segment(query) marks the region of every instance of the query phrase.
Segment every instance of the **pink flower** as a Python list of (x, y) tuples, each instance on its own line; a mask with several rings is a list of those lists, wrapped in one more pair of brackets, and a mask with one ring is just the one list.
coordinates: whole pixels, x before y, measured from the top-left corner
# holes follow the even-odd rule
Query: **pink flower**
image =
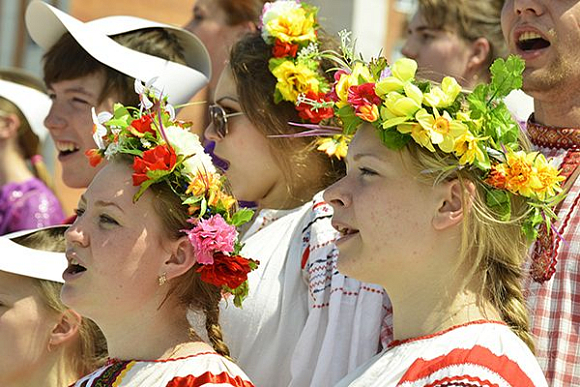
[(217, 214), (207, 219), (202, 219), (198, 221), (193, 218), (187, 221), (196, 225), (192, 230), (183, 230), (187, 235), (191, 243), (195, 250), (197, 262), (201, 264), (214, 264), (213, 254), (217, 252), (230, 253), (234, 252), (234, 243), (237, 236), (236, 228), (225, 221), (221, 215)]

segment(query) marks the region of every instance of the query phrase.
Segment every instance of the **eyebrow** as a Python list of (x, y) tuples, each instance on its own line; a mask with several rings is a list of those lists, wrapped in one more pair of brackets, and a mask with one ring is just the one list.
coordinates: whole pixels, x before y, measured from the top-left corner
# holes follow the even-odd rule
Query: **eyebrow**
[(113, 202), (110, 202), (102, 200), (99, 200), (95, 202), (95, 206), (106, 207), (115, 207), (119, 209), (120, 211), (124, 213), (124, 210), (117, 204)]
[[(124, 210), (117, 204), (113, 202), (101, 200), (97, 200), (95, 203), (95, 206), (104, 207), (115, 207), (119, 209), (120, 211), (124, 213)], [(85, 196), (83, 195), (81, 195), (80, 200), (81, 203), (86, 203), (87, 201)]]
[(384, 162), (387, 160), (383, 157), (372, 153), (357, 153), (352, 157), (353, 161), (357, 161), (364, 157), (368, 157), (376, 159), (380, 161)]
[[(97, 93), (93, 93), (81, 86), (82, 87), (70, 87), (63, 90), (64, 93), (77, 93), (85, 95), (89, 97), (95, 97)], [(53, 87), (47, 86), (48, 91), (55, 91)]]

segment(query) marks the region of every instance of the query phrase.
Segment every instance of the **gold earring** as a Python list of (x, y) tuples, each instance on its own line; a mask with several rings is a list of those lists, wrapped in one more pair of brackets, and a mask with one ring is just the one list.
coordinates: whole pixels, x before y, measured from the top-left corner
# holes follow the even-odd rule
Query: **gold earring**
[(158, 280), (159, 286), (163, 286), (167, 281), (166, 273), (164, 273), (158, 277)]

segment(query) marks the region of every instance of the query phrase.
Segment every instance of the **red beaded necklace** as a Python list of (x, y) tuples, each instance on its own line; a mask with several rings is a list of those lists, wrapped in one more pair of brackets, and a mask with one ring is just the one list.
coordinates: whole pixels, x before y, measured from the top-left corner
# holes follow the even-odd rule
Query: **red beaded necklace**
[[(555, 149), (565, 149), (567, 151), (561, 166), (561, 175), (566, 177), (566, 181), (562, 183), (567, 190), (573, 185), (577, 177), (577, 168), (580, 163), (580, 128), (559, 128), (540, 125), (534, 122), (533, 115), (528, 120), (527, 125), (527, 129), (532, 143), (537, 146)], [(540, 228), (538, 238), (534, 246), (531, 269), (532, 278), (537, 282), (541, 283), (550, 280), (556, 269), (558, 251), (562, 238), (554, 236), (554, 232), (549, 233), (544, 223)], [(562, 221), (558, 234), (563, 235), (574, 209), (580, 200), (580, 195), (577, 195), (570, 210)]]

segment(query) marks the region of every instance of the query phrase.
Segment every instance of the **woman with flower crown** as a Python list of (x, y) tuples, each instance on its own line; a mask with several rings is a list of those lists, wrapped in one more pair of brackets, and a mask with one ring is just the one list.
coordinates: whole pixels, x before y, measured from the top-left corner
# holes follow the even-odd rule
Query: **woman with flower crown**
[[(115, 104), (113, 114), (95, 114), (95, 141), (99, 147), (92, 154), (93, 159), (107, 157), (108, 163), (96, 176), (79, 202), (77, 218), (66, 234), (68, 267), (63, 274), (65, 282), (61, 296), (65, 303), (96, 322), (104, 333), (108, 344), (110, 358), (105, 366), (79, 380), (74, 386), (165, 386), (169, 387), (206, 386), (254, 386), (247, 377), (229, 358), (229, 350), (223, 341), (219, 321), (219, 302), (224, 295), (238, 307), (248, 291), (247, 274), (256, 267), (257, 262), (241, 257), (236, 228), (251, 216), (251, 210), (236, 211), (235, 200), (225, 191), (223, 178), (216, 172), (196, 135), (189, 132), (187, 126), (175, 120), (174, 110), (160, 93), (137, 82), (135, 87), (140, 91), (141, 109)], [(204, 314), (209, 345), (201, 337), (204, 333), (191, 328), (187, 318), (189, 308)]]
[[(226, 175), (237, 198), (256, 203), (258, 208), (256, 216), (242, 234), (243, 253), (260, 261), (259, 269), (249, 275), (251, 292), (242, 311), (222, 304), (222, 322), (225, 338), (238, 362), (258, 386), (332, 386), (344, 376), (378, 352), (381, 345), (381, 332), (386, 342), (390, 334), (383, 322), (389, 315), (388, 299), (381, 287), (347, 278), (336, 271), (337, 250), (334, 243), (337, 233), (330, 225), (331, 209), (318, 193), (345, 173), (342, 158), (347, 149), (343, 136), (322, 138), (299, 136), (308, 125), (326, 123), (333, 115), (329, 95), (332, 73), (325, 71), (336, 65), (322, 58), (324, 51), (336, 46), (316, 25), (316, 7), (292, 0), (265, 4), (260, 31), (242, 38), (232, 49), (229, 63), (219, 80), (215, 95), (216, 104), (209, 109), (212, 123), (205, 132), (207, 138), (215, 142), (215, 154), (227, 163)], [(313, 108), (301, 100), (315, 101), (321, 105)], [(331, 158), (325, 152), (339, 156)]]
[(521, 86), (522, 61), (515, 57), (496, 61), (491, 68), (492, 83), (478, 86), (471, 95), (464, 95), (455, 79), (447, 77), (438, 85), (415, 79), (416, 61), (401, 59), (388, 68), (384, 59), (363, 63), (355, 59), (348, 52), (342, 63), (350, 65), (339, 74), (339, 84), (348, 83), (349, 99), (337, 101), (336, 112), (347, 133), (355, 132), (347, 154), (347, 175), (326, 190), (324, 196), (334, 209), (332, 224), (342, 235), (337, 243), (340, 253), (338, 267), (345, 275), (383, 285), (392, 300), (394, 339), (383, 352), (340, 382), (337, 386), (548, 386), (533, 353), (534, 348), (521, 288), (522, 268), (529, 244), (536, 237), (539, 226), (554, 219), (552, 209), (561, 197), (560, 174), (540, 153), (529, 151), (526, 140), (501, 99), (513, 89)]

